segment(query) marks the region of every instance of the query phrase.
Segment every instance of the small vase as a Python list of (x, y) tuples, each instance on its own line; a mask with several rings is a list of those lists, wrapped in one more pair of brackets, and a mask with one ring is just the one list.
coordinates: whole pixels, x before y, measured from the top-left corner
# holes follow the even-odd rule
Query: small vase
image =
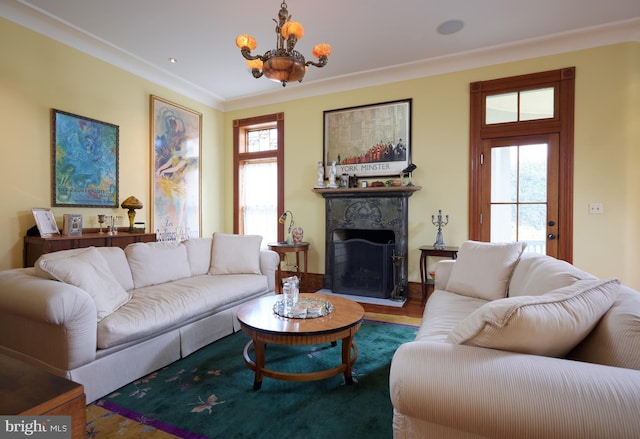
[(298, 244), (302, 242), (304, 233), (302, 228), (303, 227), (298, 226), (294, 227), (291, 233), (293, 242), (294, 244)]

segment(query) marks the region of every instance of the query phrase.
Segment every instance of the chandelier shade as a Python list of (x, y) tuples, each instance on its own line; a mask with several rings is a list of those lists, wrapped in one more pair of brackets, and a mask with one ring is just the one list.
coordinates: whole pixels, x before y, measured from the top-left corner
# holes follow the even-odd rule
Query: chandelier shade
[(306, 61), (303, 55), (294, 49), (295, 45), (304, 35), (304, 27), (299, 22), (291, 21), (286, 2), (282, 1), (277, 20), (273, 19), (276, 24), (276, 48), (268, 51), (261, 55), (254, 55), (250, 53), (257, 48), (257, 42), (253, 37), (247, 34), (241, 34), (236, 39), (236, 44), (240, 49), (243, 56), (247, 61), (247, 65), (255, 79), (264, 76), (269, 79), (282, 83), (283, 87), (290, 81), (302, 81), (309, 66), (323, 67), (327, 64), (328, 58), (331, 53), (331, 45), (324, 43), (318, 44), (312, 49), (312, 54), (318, 61)]

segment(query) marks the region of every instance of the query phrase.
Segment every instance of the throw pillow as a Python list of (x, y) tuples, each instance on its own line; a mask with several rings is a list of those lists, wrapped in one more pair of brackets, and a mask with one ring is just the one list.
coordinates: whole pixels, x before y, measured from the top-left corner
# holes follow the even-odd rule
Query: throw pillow
[(179, 242), (149, 242), (147, 243), (139, 242), (128, 245), (125, 249), (125, 252), (131, 271), (134, 284), (136, 289), (169, 282), (190, 277), (191, 273), (187, 253), (186, 247)]
[(460, 247), (457, 258), (446, 286), (446, 290), (459, 294), (488, 300), (492, 300), (506, 297), (509, 281), (515, 267), (527, 243), (522, 242), (506, 243), (491, 243), (471, 241), (466, 241)]
[(86, 251), (74, 254), (66, 258), (43, 260), (39, 264), (41, 269), (49, 274), (55, 279), (65, 283), (73, 285), (87, 292), (94, 300), (97, 310), (97, 321), (101, 320), (129, 301), (130, 297), (128, 292), (124, 290), (110, 271), (106, 260), (95, 248), (89, 247)]
[(213, 236), (211, 263), (209, 274), (215, 275), (232, 274), (261, 274), (260, 265), (260, 246), (262, 241), (262, 237), (258, 235), (247, 235), (227, 234), (215, 232)]
[(525, 296), (511, 297), (490, 302), (477, 309), (457, 325), (447, 338), (450, 343), (482, 347), (538, 355), (560, 357), (565, 356), (589, 334), (601, 318), (609, 309), (615, 301), (620, 283), (619, 279), (601, 280), (580, 280), (573, 284), (539, 296)]

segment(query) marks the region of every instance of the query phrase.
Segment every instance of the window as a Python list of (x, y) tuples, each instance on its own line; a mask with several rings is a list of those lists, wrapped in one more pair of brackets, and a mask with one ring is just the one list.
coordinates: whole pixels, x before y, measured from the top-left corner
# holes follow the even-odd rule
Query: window
[(283, 208), (283, 140), (284, 120), (283, 113), (234, 121), (234, 233), (259, 235), (263, 237), (262, 246), (266, 247), (268, 243), (282, 240), (282, 227), (279, 227), (278, 218)]
[(554, 87), (543, 88), (506, 93), (487, 95), (485, 101), (486, 125), (501, 123), (514, 122), (554, 118), (555, 111), (554, 104), (555, 100)]

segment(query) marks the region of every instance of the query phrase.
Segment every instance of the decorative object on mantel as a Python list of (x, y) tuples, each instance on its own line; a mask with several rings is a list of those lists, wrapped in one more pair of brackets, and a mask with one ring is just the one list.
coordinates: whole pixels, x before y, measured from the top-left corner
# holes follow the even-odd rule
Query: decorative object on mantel
[(290, 219), (286, 241), (289, 244), (298, 244), (302, 242), (304, 233), (303, 228), (299, 226), (294, 226), (294, 220), (292, 212), (288, 210), (282, 213), (278, 220), (280, 224), (284, 224), (288, 215)]
[(251, 51), (257, 47), (257, 42), (253, 37), (247, 34), (241, 34), (236, 39), (236, 44), (241, 50), (242, 56), (247, 60), (247, 64), (256, 79), (264, 76), (274, 81), (281, 82), (284, 88), (289, 81), (302, 81), (309, 65), (321, 68), (325, 66), (331, 53), (331, 46), (325, 43), (317, 44), (312, 51), (312, 55), (317, 58), (319, 62), (306, 61), (303, 55), (294, 49), (296, 42), (304, 36), (304, 28), (299, 22), (291, 21), (286, 2), (282, 1), (277, 19), (272, 19), (276, 24), (276, 48), (268, 51), (261, 55), (252, 55)]
[(121, 203), (121, 207), (124, 209), (128, 209), (129, 227), (129, 233), (134, 233), (134, 221), (136, 213), (135, 210), (144, 208), (140, 200), (133, 196), (130, 196)]
[(437, 238), (434, 244), (434, 249), (445, 249), (445, 244), (443, 238), (442, 231), (443, 227), (447, 225), (449, 219), (447, 214), (443, 220), (442, 210), (438, 210), (437, 220), (435, 215), (432, 215), (432, 222), (437, 228)]
[(338, 188), (338, 184), (336, 184), (336, 161), (333, 161), (331, 165), (329, 176), (329, 182), (327, 186), (329, 188)]
[(417, 167), (414, 163), (410, 163), (406, 168), (402, 170), (401, 179), (402, 177), (403, 176), (408, 175), (408, 181), (406, 185), (407, 186), (413, 186), (412, 177), (412, 173)]
[(315, 188), (323, 188), (325, 187), (324, 182), (324, 165), (322, 161), (318, 161), (317, 164), (317, 182), (315, 186)]

